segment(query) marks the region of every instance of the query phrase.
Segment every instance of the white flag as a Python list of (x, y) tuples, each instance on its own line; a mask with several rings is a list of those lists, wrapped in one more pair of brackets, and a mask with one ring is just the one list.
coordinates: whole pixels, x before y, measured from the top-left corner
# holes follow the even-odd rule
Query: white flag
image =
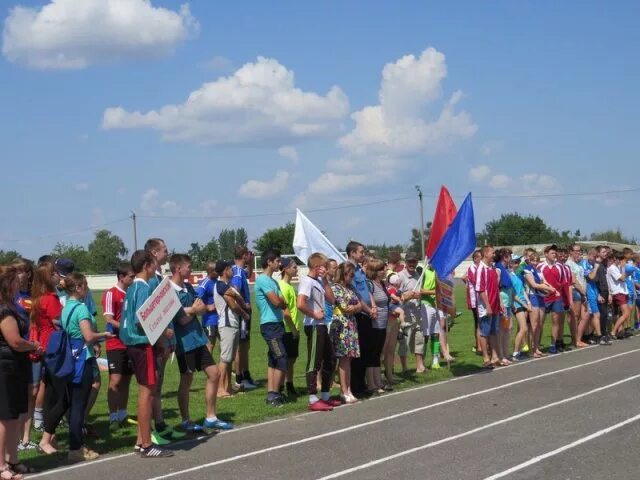
[(344, 257), (340, 252), (312, 222), (298, 209), (297, 210), (293, 247), (294, 252), (301, 261), (306, 264), (310, 255), (317, 252), (325, 254), (328, 258), (336, 260), (339, 264), (347, 260)]

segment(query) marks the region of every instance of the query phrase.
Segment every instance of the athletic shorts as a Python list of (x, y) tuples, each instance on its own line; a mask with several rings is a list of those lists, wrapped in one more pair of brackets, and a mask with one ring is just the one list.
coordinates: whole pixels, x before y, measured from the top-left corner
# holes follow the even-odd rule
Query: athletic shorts
[(31, 365), (31, 372), (29, 380), (29, 385), (38, 385), (43, 378), (44, 374), (44, 366), (43, 362), (33, 362)]
[(479, 318), (479, 323), (480, 335), (483, 337), (488, 337), (492, 335), (496, 335), (498, 328), (498, 315), (488, 315)]
[(210, 366), (216, 365), (211, 354), (207, 348), (203, 345), (193, 350), (176, 355), (179, 371), (182, 374), (187, 373), (191, 373), (199, 371), (205, 371)]
[(126, 349), (116, 349), (112, 350), (107, 350), (107, 359), (109, 374), (131, 375), (134, 373), (132, 365), (128, 354)]
[(240, 331), (239, 339), (240, 343), (248, 342), (250, 340), (251, 322), (251, 311), (249, 311), (249, 320), (240, 319), (240, 328), (239, 333)]
[(285, 332), (283, 339), (284, 347), (287, 354), (288, 359), (297, 359), (299, 355), (299, 347), (300, 339), (299, 334), (295, 339), (291, 332)]
[(533, 308), (544, 308), (545, 306), (543, 297), (537, 294), (531, 294), (530, 297), (530, 301)]
[(527, 312), (527, 308), (523, 307), (518, 307), (515, 311), (516, 314), (520, 313)]
[(158, 371), (157, 356), (152, 345), (146, 344), (138, 344), (140, 345), (127, 346), (126, 352), (130, 359), (136, 379), (139, 385), (151, 387), (156, 385), (158, 380)]
[(282, 322), (269, 322), (260, 325), (260, 330), (263, 337), (267, 344), (268, 352), (267, 351), (268, 367), (286, 372), (288, 367), (287, 360), (287, 355), (283, 339), (285, 334), (284, 325)]
[(614, 305), (620, 306), (628, 304), (629, 296), (624, 294), (615, 294), (617, 295), (613, 295), (613, 301)]
[(219, 341), (220, 337), (218, 327), (218, 325), (211, 325), (209, 326), (205, 326), (204, 329), (205, 333), (212, 344), (214, 344), (217, 338)]
[(561, 299), (559, 299), (545, 305), (545, 313), (564, 313), (565, 309), (563, 302)]
[(633, 295), (629, 295), (628, 301), (628, 305), (632, 306), (636, 304), (636, 301), (635, 294)]
[(239, 343), (240, 332), (239, 328), (219, 325), (218, 330), (220, 338), (220, 362), (229, 363), (229, 364), (233, 362), (235, 358)]
[(438, 311), (432, 306), (428, 304), (422, 304), (420, 308), (421, 330), (424, 336), (429, 336), (441, 333), (440, 332), (440, 321)]

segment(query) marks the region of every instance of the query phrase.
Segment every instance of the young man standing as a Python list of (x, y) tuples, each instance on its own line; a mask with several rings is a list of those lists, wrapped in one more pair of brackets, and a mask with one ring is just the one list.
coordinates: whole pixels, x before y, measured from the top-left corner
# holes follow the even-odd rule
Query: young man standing
[(281, 278), (279, 284), (286, 306), (283, 311), (285, 327), (284, 342), (285, 350), (287, 354), (288, 366), (285, 382), (287, 395), (292, 396), (296, 396), (296, 391), (293, 383), (294, 373), (294, 366), (299, 354), (299, 350), (300, 332), (303, 327), (303, 317), (297, 306), (297, 293), (291, 282), (293, 278), (297, 275), (298, 269), (296, 262), (293, 258), (285, 258), (281, 260)]
[(405, 259), (405, 268), (398, 275), (400, 282), (400, 289), (406, 323), (407, 321), (411, 326), (410, 337), (402, 339), (399, 351), (400, 356), (406, 356), (407, 350), (409, 350), (415, 355), (416, 361), (416, 373), (423, 373), (426, 369), (424, 361), (425, 347), (426, 339), (421, 329), (423, 321), (420, 305), (421, 295), (421, 286), (418, 285), (421, 275), (417, 270), (418, 260), (417, 254), (413, 252), (407, 252)]
[(267, 394), (266, 403), (274, 407), (280, 407), (284, 404), (279, 390), (284, 380), (288, 367), (287, 355), (284, 344), (284, 337), (285, 331), (282, 310), (286, 305), (278, 284), (272, 277), (273, 273), (280, 268), (280, 253), (276, 250), (269, 250), (263, 252), (261, 265), (264, 272), (256, 278), (254, 289), (256, 304), (260, 314), (260, 331), (268, 347)]
[[(362, 352), (362, 345), (370, 341), (372, 328), (372, 319), (376, 317), (377, 313), (375, 303), (368, 285), (368, 281), (362, 265), (365, 259), (365, 248), (361, 243), (354, 241), (350, 241), (347, 245), (346, 250), (348, 261), (354, 265), (355, 271), (352, 287), (362, 303), (363, 310), (355, 315), (359, 339)], [(367, 390), (365, 379), (366, 367), (361, 357), (352, 358), (351, 365), (351, 390), (356, 396), (365, 394)]]
[(610, 294), (614, 303), (618, 308), (620, 313), (611, 331), (611, 335), (615, 336), (619, 339), (625, 338), (624, 329), (625, 322), (630, 318), (631, 309), (628, 303), (629, 295), (626, 279), (625, 266), (625, 258), (623, 253), (616, 253), (610, 260), (607, 270), (607, 280)]
[(502, 309), (500, 302), (499, 287), (499, 280), (497, 272), (492, 264), (494, 256), (494, 248), (490, 245), (486, 245), (481, 248), (482, 260), (478, 265), (476, 273), (475, 291), (477, 295), (477, 306), (479, 322), (481, 346), (484, 362), (483, 366), (486, 368), (491, 368), (495, 365), (500, 364), (501, 360), (498, 356), (498, 341), (497, 337), (498, 325), (498, 319)]
[(565, 309), (562, 294), (564, 287), (564, 267), (557, 262), (557, 245), (551, 245), (544, 248), (545, 261), (541, 263), (538, 269), (541, 276), (547, 284), (555, 289), (544, 297), (546, 315), (551, 313), (552, 319), (552, 328), (551, 330), (552, 342), (548, 350), (549, 353), (554, 354), (564, 351), (561, 341), (563, 328)]
[(126, 350), (126, 346), (119, 337), (119, 332), (122, 315), (123, 306), (127, 290), (134, 280), (135, 276), (130, 263), (122, 263), (117, 270), (117, 284), (103, 293), (101, 302), (107, 330), (114, 336), (106, 341), (106, 347), (109, 376), (109, 386), (107, 396), (109, 412), (109, 425), (111, 430), (118, 429), (128, 418), (127, 409), (131, 376), (133, 372), (132, 366)]
[(609, 306), (612, 302), (612, 296), (611, 296), (607, 279), (607, 261), (608, 251), (605, 246), (597, 246), (592, 270), (588, 273), (588, 280), (593, 282), (597, 293), (597, 297), (596, 304), (599, 316), (600, 328), (601, 336), (600, 341), (600, 345), (611, 345), (611, 341), (608, 334), (609, 330), (608, 313)]
[(245, 390), (251, 390), (256, 388), (256, 384), (253, 380), (249, 371), (249, 356), (250, 342), (251, 320), (251, 303), (247, 268), (252, 256), (251, 252), (245, 246), (237, 246), (235, 250), (233, 270), (233, 276), (230, 284), (241, 294), (244, 305), (241, 305), (243, 309), (249, 313), (248, 319), (244, 317), (240, 319), (240, 342), (236, 358), (236, 382)]
[[(330, 286), (325, 277), (327, 257), (321, 253), (313, 253), (308, 259), (307, 263), (309, 270), (308, 275), (300, 280), (297, 302), (298, 310), (304, 314), (304, 328), (307, 339), (307, 360), (306, 377), (309, 396), (309, 411), (329, 411), (342, 403), (330, 399), (330, 390), (332, 378), (335, 370), (335, 356), (325, 319), (325, 299), (329, 299), (330, 303), (336, 303)], [(320, 397), (318, 397), (317, 384), (318, 372), (321, 372), (321, 386)]]
[(218, 328), (219, 317), (215, 305), (213, 294), (218, 277), (218, 275), (215, 270), (215, 262), (209, 262), (207, 266), (207, 275), (200, 283), (196, 289), (196, 295), (203, 301), (206, 306), (206, 311), (203, 315), (202, 324), (209, 341), (207, 347), (211, 353), (219, 337)]
[[(160, 445), (166, 445), (172, 440), (177, 440), (184, 438), (185, 434), (174, 430), (165, 422), (162, 410), (161, 401), (163, 383), (166, 364), (172, 352), (175, 351), (175, 339), (173, 334), (173, 330), (169, 327), (167, 335), (160, 338), (157, 343), (154, 350), (157, 356), (158, 376), (156, 386), (158, 390), (156, 397), (154, 395), (153, 416), (156, 429), (152, 433), (152, 437), (155, 444)], [(152, 255), (156, 264), (154, 274), (150, 277), (148, 283), (152, 293), (163, 280), (162, 267), (166, 262), (168, 258), (168, 249), (164, 240), (157, 238), (150, 238), (145, 243), (144, 249)]]
[(133, 271), (136, 276), (132, 284), (127, 290), (123, 310), (123, 318), (120, 333), (121, 340), (127, 347), (127, 353), (131, 361), (138, 385), (138, 409), (137, 414), (138, 432), (135, 450), (139, 452), (142, 457), (156, 458), (173, 456), (173, 452), (152, 444), (151, 433), (151, 424), (152, 408), (157, 390), (158, 371), (157, 366), (157, 356), (138, 320), (136, 313), (152, 293), (147, 282), (154, 275), (156, 263), (152, 255), (147, 250), (138, 250), (132, 255), (131, 262)]
[[(182, 310), (173, 321), (176, 341), (176, 354), (180, 377), (178, 393), (178, 403), (182, 418), (181, 428), (188, 432), (201, 432), (203, 428), (227, 430), (233, 428), (232, 424), (218, 419), (216, 413), (216, 403), (219, 379), (219, 372), (207, 347), (208, 339), (196, 315), (206, 312), (206, 306), (202, 300), (196, 296), (196, 292), (188, 280), (191, 273), (191, 260), (189, 256), (184, 254), (173, 254), (170, 259), (171, 279), (172, 286), (176, 292), (182, 305)], [(206, 415), (203, 426), (198, 425), (190, 419), (189, 406), (189, 395), (194, 373), (201, 370), (208, 377), (205, 389)]]
[(231, 381), (231, 374), (233, 362), (237, 352), (239, 341), (240, 318), (249, 318), (249, 313), (243, 309), (244, 302), (241, 295), (230, 285), (233, 274), (231, 263), (223, 260), (217, 260), (215, 270), (218, 276), (214, 291), (214, 302), (219, 316), (218, 331), (220, 339), (220, 361), (219, 366), (220, 378), (217, 396), (222, 398), (231, 396), (234, 392)]

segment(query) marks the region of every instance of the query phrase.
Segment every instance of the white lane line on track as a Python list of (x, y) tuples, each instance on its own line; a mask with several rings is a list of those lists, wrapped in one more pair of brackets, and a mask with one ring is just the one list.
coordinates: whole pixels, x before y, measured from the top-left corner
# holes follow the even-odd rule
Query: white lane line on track
[(160, 480), (220, 465), (271, 452), (337, 435), (398, 418), (459, 401), (517, 385), (527, 383), (542, 378), (592, 365), (638, 352), (639, 348), (611, 356), (569, 367), (564, 368), (511, 382), (501, 385), (463, 395), (384, 417), (324, 433), (315, 435), (290, 442), (261, 449), (189, 468), (151, 478), (147, 480)]
[(585, 443), (632, 423), (640, 420), (640, 414), (635, 416), (601, 430), (595, 432), (587, 436), (541, 455), (534, 457), (527, 461), (510, 468), (506, 470), (485, 478), (484, 480), (495, 480), (516, 472), (534, 464)]
[[(356, 408), (360, 405), (365, 405), (369, 402), (377, 400), (383, 400), (390, 397), (425, 389), (433, 388), (447, 384), (475, 377), (478, 374), (470, 374), (463, 376), (428, 384), (392, 392), (380, 397), (373, 397), (364, 402), (351, 406)], [(95, 461), (89, 462), (85, 462), (77, 464), (45, 471), (40, 473), (29, 475), (29, 478), (34, 478), (41, 477), (72, 470), (89, 467), (98, 463), (102, 463), (127, 457), (134, 456), (134, 453), (127, 453), (118, 455), (106, 456)], [(502, 367), (490, 374), (494, 375), (500, 372), (507, 371), (512, 368), (516, 368), (520, 366), (527, 365), (546, 360), (561, 358), (574, 353), (586, 351), (597, 347), (591, 346), (580, 349), (576, 349), (566, 352), (561, 355), (554, 355), (512, 364), (506, 367)], [(271, 420), (241, 427), (228, 431), (221, 432), (217, 435), (228, 435), (245, 430), (264, 426), (283, 421), (305, 417), (316, 412), (306, 412), (299, 414)], [(173, 447), (193, 443), (201, 440), (200, 436), (199, 438), (186, 440), (172, 444)], [(632, 353), (640, 349), (628, 351), (627, 353)], [(618, 355), (611, 357), (609, 358), (614, 358)]]
[[(408, 455), (431, 448), (501, 425), (550, 408), (571, 402), (585, 397), (620, 385), (640, 378), (640, 374), (638, 374), (595, 389), (554, 402), (534, 408), (506, 418), (451, 436), (410, 449), (347, 469), (320, 478), (317, 480), (327, 480), (337, 478), (365, 469)], [(490, 477), (491, 479), (500, 477)]]

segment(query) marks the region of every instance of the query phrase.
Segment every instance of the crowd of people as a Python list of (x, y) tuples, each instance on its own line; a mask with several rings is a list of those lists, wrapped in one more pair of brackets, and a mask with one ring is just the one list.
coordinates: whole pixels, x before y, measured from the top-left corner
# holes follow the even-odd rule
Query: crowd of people
[[(464, 279), (467, 286), (467, 304), (474, 316), (476, 332), (476, 351), (483, 356), (485, 369), (508, 365), (531, 356), (537, 358), (595, 344), (610, 345), (612, 341), (630, 337), (639, 328), (640, 308), (640, 258), (630, 247), (616, 252), (607, 246), (597, 246), (584, 253), (580, 244), (573, 244), (566, 248), (550, 245), (544, 248), (542, 255), (528, 247), (521, 256), (515, 256), (508, 247), (497, 250), (488, 245), (473, 253), (473, 261)], [(541, 343), (545, 318), (551, 317), (551, 342), (545, 350)], [(567, 322), (571, 339), (570, 346), (563, 341)], [(517, 330), (511, 351), (512, 327), (515, 323)]]
[[(261, 253), (261, 273), (255, 278), (254, 293), (257, 312), (253, 312), (249, 284), (252, 273), (252, 251), (237, 246), (233, 260), (209, 262), (206, 277), (197, 286), (190, 283), (192, 265), (188, 254), (170, 255), (163, 239), (153, 238), (117, 269), (117, 283), (101, 295), (105, 331), (98, 332), (97, 309), (86, 279), (69, 259), (42, 256), (36, 264), (20, 259), (0, 268), (0, 388), (7, 392), (0, 397), (0, 478), (18, 480), (33, 470), (17, 459), (20, 450), (37, 449), (47, 455), (59, 451), (55, 433), (63, 423), (68, 429), (68, 456), (71, 461), (93, 460), (99, 455), (85, 444), (92, 427), (86, 421), (101, 388), (98, 362), (104, 341), (109, 379), (107, 398), (110, 431), (132, 423), (138, 429), (134, 449), (141, 457), (158, 458), (174, 455), (167, 445), (191, 433), (233, 429), (233, 425), (217, 417), (217, 400), (257, 388), (248, 366), (253, 319), (259, 322), (259, 332), (267, 347), (266, 404), (276, 409), (301, 394), (293, 384), (302, 333), (307, 353), (305, 372), (309, 410), (323, 412), (393, 390), (396, 359), (405, 373), (409, 351), (415, 356), (416, 373), (439, 368), (441, 360), (453, 361), (447, 341), (447, 315), (439, 309), (436, 296), (437, 278), (434, 269), (420, 264), (417, 254), (408, 251), (402, 264), (399, 252), (391, 252), (386, 260), (367, 253), (363, 244), (353, 241), (346, 246), (347, 259), (339, 262), (318, 252), (308, 256), (308, 275), (299, 276), (297, 262), (273, 249)], [(572, 348), (564, 343), (565, 322), (569, 324), (572, 346), (579, 348), (592, 344), (609, 345), (613, 339), (626, 338), (639, 325), (631, 320), (640, 317), (640, 258), (631, 250), (616, 252), (602, 245), (585, 253), (577, 243), (566, 249), (551, 245), (544, 249), (543, 256), (528, 248), (520, 258), (508, 250), (485, 246), (475, 252), (466, 276), (467, 302), (475, 320), (476, 349), (488, 369), (523, 360), (528, 354), (536, 358)], [(152, 345), (135, 314), (165, 278), (160, 269), (169, 261), (169, 282), (183, 307), (158, 340)], [(180, 376), (177, 397), (182, 422), (174, 429), (164, 420), (161, 401), (166, 364), (171, 355), (175, 355)], [(195, 372), (202, 372), (206, 380), (204, 422), (193, 422), (190, 410), (191, 386)], [(138, 385), (138, 403), (135, 418), (127, 413), (132, 376)], [(66, 341), (73, 367), (63, 376), (60, 356)], [(544, 349), (542, 331), (546, 316), (551, 315), (551, 344)], [(33, 429), (43, 432), (38, 444), (30, 438)], [(337, 381), (340, 395), (332, 398), (331, 389)], [(219, 346), (218, 362), (212, 358), (215, 344)], [(512, 350), (512, 325), (518, 325)]]

